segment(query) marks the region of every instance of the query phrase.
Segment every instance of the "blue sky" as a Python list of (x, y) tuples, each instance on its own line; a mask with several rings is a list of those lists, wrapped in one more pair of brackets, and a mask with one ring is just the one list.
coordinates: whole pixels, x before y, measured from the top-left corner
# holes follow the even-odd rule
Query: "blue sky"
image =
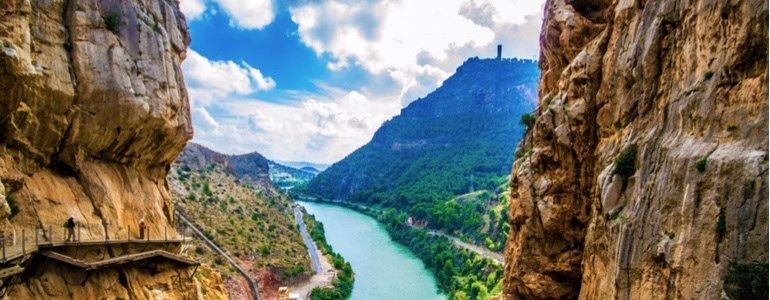
[(397, 114), (401, 108), (438, 87), (465, 59), (475, 56), (494, 57), (496, 44), (502, 43), (505, 57), (537, 58), (543, 1), (517, 0), (500, 1), (482, 0), (414, 0), (406, 1), (384, 0), (349, 1), (344, 0), (294, 1), (251, 0), (180, 0), (181, 7), (187, 18), (193, 41), (183, 67), (190, 97), (195, 136), (192, 140), (218, 151), (231, 154), (257, 151), (272, 159), (333, 163), (367, 142), (381, 123)]

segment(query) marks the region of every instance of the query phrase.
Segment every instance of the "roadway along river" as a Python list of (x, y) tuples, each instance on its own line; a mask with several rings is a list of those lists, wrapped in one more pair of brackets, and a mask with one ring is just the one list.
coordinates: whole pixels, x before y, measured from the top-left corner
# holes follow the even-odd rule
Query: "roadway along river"
[(328, 204), (298, 201), (297, 203), (305, 207), (308, 213), (315, 215), (316, 219), (324, 224), (326, 238), (335, 251), (339, 253), (351, 264), (356, 276), (351, 299), (387, 299), (420, 300), (445, 299), (446, 296), (437, 291), (436, 279), (429, 270), (425, 268), (424, 264), (405, 247), (391, 240), (383, 226), (372, 218), (352, 210), (338, 206)]

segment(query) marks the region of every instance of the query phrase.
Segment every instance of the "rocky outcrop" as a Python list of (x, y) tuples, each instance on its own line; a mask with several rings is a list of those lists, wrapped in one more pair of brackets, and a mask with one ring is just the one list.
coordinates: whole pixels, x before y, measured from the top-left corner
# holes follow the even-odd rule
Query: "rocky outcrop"
[(230, 155), (219, 153), (196, 143), (190, 142), (185, 147), (176, 162), (179, 167), (189, 170), (199, 170), (220, 165), (224, 166), (229, 172), (238, 177), (238, 180), (255, 186), (264, 191), (275, 192), (270, 177), (269, 161), (258, 152), (254, 152), (238, 155)]
[[(6, 196), (0, 207), (11, 207), (0, 211), (0, 229), (8, 236), (19, 237), (23, 229), (29, 234), (36, 225), (61, 229), (61, 224), (71, 215), (84, 226), (81, 233), (82, 240), (125, 234), (128, 227), (137, 228), (139, 219), (145, 217), (151, 235), (159, 236), (166, 226), (171, 231), (174, 214), (166, 180), (166, 171), (192, 135), (188, 101), (180, 67), (189, 41), (185, 20), (174, 1), (71, 0), (67, 1), (35, 1), (13, 0), (0, 3), (0, 87), (3, 93), (0, 103), (0, 176)], [(105, 298), (195, 298), (195, 290), (180, 269), (171, 268), (153, 276), (140, 268), (128, 268), (91, 276), (83, 286), (66, 281), (67, 273), (46, 269), (11, 288), (9, 296), (13, 298)]]
[(761, 281), (767, 282), (768, 238), (768, 63), (768, 3), (756, 0), (714, 1), (674, 1), (547, 0), (541, 36), (541, 67), (540, 98), (536, 122), (520, 146), (528, 153), (514, 163), (510, 214), (511, 230), (506, 253), (506, 281), (504, 293), (508, 298), (556, 298), (617, 299), (663, 298), (696, 299), (736, 298), (732, 280), (736, 266), (757, 265)]

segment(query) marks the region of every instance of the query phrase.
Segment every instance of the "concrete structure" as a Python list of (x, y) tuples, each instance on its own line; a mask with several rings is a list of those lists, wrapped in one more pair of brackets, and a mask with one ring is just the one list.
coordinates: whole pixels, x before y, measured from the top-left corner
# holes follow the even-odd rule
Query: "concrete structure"
[(503, 45), (499, 44), (497, 46), (497, 58), (495, 59), (500, 60), (502, 59), (502, 46)]

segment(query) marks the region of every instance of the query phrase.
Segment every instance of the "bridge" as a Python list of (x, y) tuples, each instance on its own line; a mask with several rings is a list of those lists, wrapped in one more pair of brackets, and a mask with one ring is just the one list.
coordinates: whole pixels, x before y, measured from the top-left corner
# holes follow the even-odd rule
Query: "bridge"
[[(86, 225), (79, 224), (78, 228), (72, 241), (65, 240), (66, 229), (61, 230), (62, 234), (57, 240), (53, 226), (43, 228), (39, 226), (30, 231), (22, 230), (20, 236), (0, 237), (0, 296), (4, 295), (14, 283), (18, 277), (22, 276), (38, 262), (37, 258), (43, 258), (44, 262), (53, 261), (84, 271), (86, 275), (81, 284), (85, 282), (93, 271), (133, 263), (140, 263), (153, 260), (161, 259), (177, 265), (197, 267), (200, 263), (189, 258), (168, 251), (163, 249), (180, 247), (184, 243), (191, 241), (192, 237), (186, 236), (187, 227), (182, 227), (182, 231), (175, 231), (171, 237), (166, 227), (160, 236), (151, 236), (148, 231), (144, 239), (132, 238), (130, 228), (126, 228), (125, 232), (114, 232), (117, 236), (113, 238), (104, 230), (103, 237), (81, 240), (80, 228), (93, 228)], [(90, 260), (75, 257), (67, 254), (81, 251), (105, 246), (108, 250), (102, 259)], [(113, 247), (124, 247), (124, 252), (119, 255), (113, 255)], [(136, 251), (125, 251), (130, 248)]]

